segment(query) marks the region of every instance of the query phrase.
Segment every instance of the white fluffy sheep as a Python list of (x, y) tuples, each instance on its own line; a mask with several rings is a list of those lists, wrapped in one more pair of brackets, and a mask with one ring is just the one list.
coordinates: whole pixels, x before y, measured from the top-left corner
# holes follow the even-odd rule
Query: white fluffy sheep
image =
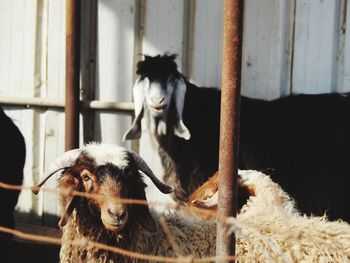
[[(136, 262), (140, 260), (127, 258), (91, 246), (79, 247), (72, 245), (73, 240), (85, 239), (141, 253), (162, 256), (176, 256), (158, 221), (160, 216), (163, 215), (183, 255), (191, 255), (196, 258), (215, 255), (216, 224), (215, 220), (203, 220), (180, 212), (158, 213), (146, 206), (121, 204), (118, 198), (129, 198), (145, 200), (144, 185), (140, 169), (152, 178), (151, 171), (138, 155), (116, 146), (91, 145), (65, 154), (59, 158), (54, 169), (65, 168), (59, 180), (60, 187), (101, 194), (99, 199), (91, 199), (62, 196), (61, 200), (64, 211), (61, 221), (63, 229), (62, 246), (60, 256), (61, 262)], [(302, 216), (294, 209), (294, 203), (285, 192), (266, 175), (255, 171), (240, 171), (244, 183), (255, 186), (255, 195), (250, 198), (239, 214), (237, 220), (229, 222), (237, 235), (237, 254), (240, 260), (246, 262), (262, 262), (284, 260), (293, 262), (345, 262), (350, 260), (350, 225), (342, 222), (327, 222), (326, 218), (314, 217), (310, 218)], [(164, 192), (169, 192), (173, 189), (155, 181)]]

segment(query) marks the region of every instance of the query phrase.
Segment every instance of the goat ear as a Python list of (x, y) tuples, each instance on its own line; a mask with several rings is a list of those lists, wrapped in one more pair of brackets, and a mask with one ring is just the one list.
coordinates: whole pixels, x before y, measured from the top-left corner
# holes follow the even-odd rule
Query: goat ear
[(186, 83), (183, 77), (179, 77), (179, 78), (175, 80), (174, 91), (174, 96), (177, 121), (174, 127), (174, 134), (177, 136), (186, 140), (189, 140), (191, 136), (190, 132), (183, 122), (183, 113), (185, 98), (185, 96), (187, 89)]
[(142, 227), (150, 232), (154, 232), (158, 231), (157, 226), (153, 217), (150, 213), (148, 206), (142, 205), (137, 205), (140, 207), (136, 207), (135, 212), (135, 217), (137, 221)]
[(123, 141), (133, 139), (139, 139), (141, 136), (142, 131), (141, 130), (141, 120), (143, 116), (143, 106), (145, 98), (145, 88), (148, 84), (149, 86), (149, 81), (147, 77), (142, 80), (139, 78), (135, 83), (133, 88), (134, 106), (135, 117), (133, 122), (131, 126), (128, 130), (124, 135), (123, 137)]
[[(75, 196), (71, 197), (68, 193), (67, 195), (61, 194), (61, 203), (63, 206), (62, 212), (62, 216), (58, 224), (59, 227), (63, 227), (67, 223), (70, 216), (74, 210), (76, 205), (79, 200), (79, 196)], [(80, 184), (78, 179), (71, 174), (69, 173), (64, 173), (60, 179), (59, 180), (59, 187), (60, 189), (69, 191), (74, 190), (76, 191), (80, 189), (79, 188)]]
[(61, 228), (66, 225), (70, 216), (74, 210), (77, 203), (78, 203), (79, 199), (79, 197), (78, 196), (74, 196), (68, 204), (64, 212), (63, 213), (61, 218), (58, 224), (59, 227)]
[[(145, 229), (151, 232), (156, 232), (157, 230), (157, 226), (152, 215), (151, 214), (147, 205), (132, 205), (134, 217), (139, 224)], [(138, 189), (137, 189), (133, 195), (133, 199), (143, 200), (147, 200), (145, 194), (144, 190)]]

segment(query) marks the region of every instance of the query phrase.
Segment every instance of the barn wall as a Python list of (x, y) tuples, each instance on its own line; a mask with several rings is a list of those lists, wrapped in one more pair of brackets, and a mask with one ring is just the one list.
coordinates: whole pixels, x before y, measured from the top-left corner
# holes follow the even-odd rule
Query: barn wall
[[(223, 20), (223, 1), (205, 0), (83, 0), (82, 5), (82, 24), (81, 99), (108, 101), (132, 101), (132, 85), (135, 79), (135, 63), (145, 54), (153, 55), (166, 52), (178, 54), (177, 62), (182, 73), (196, 83), (203, 86), (220, 87), (222, 55), (221, 51)], [(350, 4), (345, 0), (290, 1), (268, 0), (245, 0), (242, 75), (242, 93), (250, 97), (272, 99), (292, 93), (350, 92), (350, 29)], [(64, 100), (65, 72), (65, 2), (61, 0), (1, 0), (0, 8), (0, 97), (13, 97), (53, 99)], [(6, 106), (6, 111), (20, 128), (26, 139), (27, 155), (24, 184), (29, 186), (35, 184), (53, 159), (64, 151), (64, 110)], [(122, 135), (130, 125), (131, 115), (98, 111), (81, 113), (81, 143), (93, 140), (124, 145), (135, 148), (135, 144), (121, 142)], [(34, 197), (30, 192), (22, 191), (17, 210), (18, 222), (53, 225), (59, 212), (56, 193), (45, 192)], [(140, 153), (157, 173), (161, 174), (160, 161), (146, 133), (139, 143)], [(150, 198), (158, 198), (159, 194), (155, 189), (149, 191)], [(56, 182), (53, 178), (47, 185), (55, 188)], [(90, 37), (97, 36), (97, 43)]]

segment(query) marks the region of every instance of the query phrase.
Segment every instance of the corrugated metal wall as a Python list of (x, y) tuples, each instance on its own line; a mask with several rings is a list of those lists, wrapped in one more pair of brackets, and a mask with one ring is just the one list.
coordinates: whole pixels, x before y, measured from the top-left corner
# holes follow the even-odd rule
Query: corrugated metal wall
[[(82, 8), (82, 98), (106, 101), (131, 101), (131, 90), (135, 74), (135, 62), (142, 58), (140, 54), (177, 53), (179, 67), (185, 75), (199, 85), (220, 87), (223, 0), (84, 0)], [(245, 0), (245, 8), (242, 93), (247, 96), (270, 99), (293, 93), (345, 92), (350, 90), (350, 29), (350, 4), (345, 0), (286, 1), (274, 0)], [(65, 67), (65, 0), (0, 0), (0, 97), (34, 97), (64, 100)], [(26, 138), (27, 154), (24, 183), (32, 186), (42, 175), (43, 171), (54, 158), (64, 150), (64, 110), (16, 107), (6, 107), (6, 111), (20, 128)], [(81, 142), (94, 140), (131, 146), (122, 142), (121, 138), (131, 121), (130, 115), (102, 112), (84, 113), (81, 117)], [(20, 222), (50, 225), (55, 221), (51, 215), (58, 215), (57, 194), (43, 193), (36, 197), (28, 192), (22, 192), (18, 208)], [(145, 159), (160, 173), (159, 160), (145, 136), (140, 143), (140, 150)], [(98, 37), (97, 43), (90, 39), (94, 34)], [(55, 180), (50, 180), (48, 185), (55, 186)], [(97, 28), (94, 20), (98, 16)]]

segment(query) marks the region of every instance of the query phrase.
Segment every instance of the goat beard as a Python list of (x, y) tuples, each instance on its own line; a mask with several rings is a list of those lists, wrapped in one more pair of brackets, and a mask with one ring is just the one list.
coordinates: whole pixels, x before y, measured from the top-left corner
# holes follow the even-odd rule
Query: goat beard
[(165, 136), (167, 133), (167, 120), (166, 116), (162, 116), (161, 118), (152, 116), (150, 119), (150, 124), (149, 122), (151, 133), (157, 136)]

